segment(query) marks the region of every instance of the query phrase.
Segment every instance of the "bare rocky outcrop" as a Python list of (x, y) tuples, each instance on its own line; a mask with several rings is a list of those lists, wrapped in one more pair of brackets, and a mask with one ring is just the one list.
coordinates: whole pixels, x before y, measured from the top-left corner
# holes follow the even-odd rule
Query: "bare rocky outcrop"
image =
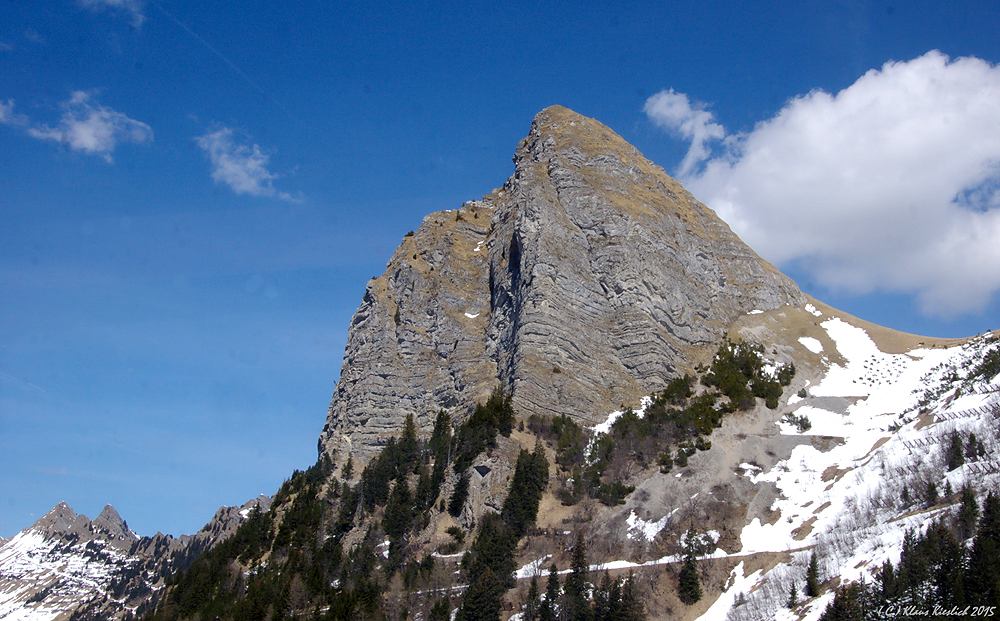
[(362, 304), (351, 323), (343, 366), (319, 445), (321, 452), (368, 457), (388, 436), (397, 434), (406, 415), (412, 413), (422, 431), (430, 431), (436, 411), (446, 409), (460, 416), (498, 384), (511, 393), (520, 416), (566, 414), (588, 423), (665, 386), (666, 382), (696, 365), (736, 318), (752, 310), (768, 310), (805, 301), (797, 286), (744, 244), (722, 220), (606, 126), (557, 105), (540, 112), (514, 154), (515, 172), (500, 189), (459, 209), (429, 215), (415, 233), (404, 238), (383, 275), (369, 282)]

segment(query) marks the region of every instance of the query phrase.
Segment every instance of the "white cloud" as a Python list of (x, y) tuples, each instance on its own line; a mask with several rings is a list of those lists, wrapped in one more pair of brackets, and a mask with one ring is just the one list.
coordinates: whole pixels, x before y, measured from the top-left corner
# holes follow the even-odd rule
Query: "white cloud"
[(697, 103), (693, 108), (686, 94), (676, 93), (671, 89), (656, 94), (649, 98), (644, 107), (646, 114), (658, 125), (670, 131), (678, 133), (682, 137), (691, 140), (691, 146), (677, 173), (682, 176), (689, 174), (695, 166), (710, 154), (706, 143), (710, 140), (725, 138), (725, 129), (714, 121), (714, 115), (706, 110), (704, 104)]
[[(697, 162), (683, 164), (678, 175), (692, 193), (718, 212), (749, 245), (778, 265), (796, 262), (827, 287), (854, 293), (877, 291), (916, 293), (925, 313), (942, 316), (981, 311), (1000, 287), (1000, 68), (977, 58), (951, 59), (934, 50), (909, 62), (889, 62), (879, 70), (872, 70), (836, 95), (817, 90), (789, 101), (774, 118), (760, 123), (750, 132), (727, 137), (722, 144), (722, 154), (712, 158), (692, 145), (693, 152), (707, 163), (701, 171), (693, 172)], [(661, 122), (647, 101), (647, 113), (657, 124)], [(697, 144), (697, 132), (687, 134)]]
[(71, 149), (102, 156), (108, 163), (112, 161), (111, 154), (119, 142), (130, 142), (139, 144), (152, 141), (153, 133), (150, 126), (96, 102), (88, 92), (78, 91), (73, 93), (70, 99), (62, 105), (64, 112), (58, 126), (38, 125), (28, 127), (27, 133), (36, 138), (58, 142)]
[(130, 142), (139, 144), (152, 141), (153, 133), (150, 126), (104, 106), (94, 101), (89, 93), (82, 91), (73, 92), (70, 99), (62, 104), (63, 114), (58, 126), (54, 127), (43, 124), (33, 124), (27, 116), (14, 112), (14, 100), (8, 100), (6, 104), (0, 102), (0, 123), (16, 127), (22, 127), (31, 137), (60, 143), (68, 148), (103, 157), (108, 163), (112, 161), (111, 154), (119, 142)]
[(77, 0), (79, 6), (95, 11), (99, 11), (103, 9), (109, 9), (123, 11), (128, 14), (133, 26), (137, 28), (141, 26), (145, 19), (144, 10), (144, 4), (143, 0)]
[(248, 194), (252, 196), (276, 197), (286, 200), (295, 201), (289, 194), (277, 191), (273, 186), (273, 181), (279, 177), (268, 170), (269, 156), (261, 150), (257, 144), (248, 145), (237, 143), (234, 139), (234, 132), (231, 128), (224, 127), (196, 138), (196, 142), (208, 155), (212, 163), (212, 178), (217, 182), (225, 183), (237, 194)]
[(29, 122), (26, 116), (14, 112), (14, 101), (11, 99), (5, 103), (0, 100), (0, 124), (10, 125), (17, 127), (26, 126)]

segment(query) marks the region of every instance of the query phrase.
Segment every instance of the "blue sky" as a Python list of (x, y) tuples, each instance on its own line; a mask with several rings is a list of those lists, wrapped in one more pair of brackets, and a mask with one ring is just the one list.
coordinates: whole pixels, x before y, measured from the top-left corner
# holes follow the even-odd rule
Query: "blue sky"
[(786, 3), (569, 3), (193, 2), (182, 0), (15, 0), (0, 4), (0, 536), (10, 537), (63, 499), (91, 518), (112, 503), (139, 534), (195, 532), (219, 506), (274, 492), (293, 469), (310, 466), (341, 362), (348, 323), (370, 277), (379, 274), (402, 236), (431, 211), (455, 207), (502, 184), (512, 171), (511, 156), (536, 111), (558, 103), (606, 123), (719, 211), (745, 239), (818, 298), (874, 322), (917, 333), (958, 337), (1000, 327), (1000, 228), (998, 216), (999, 93), (1000, 7), (994, 2), (959, 3), (817, 2), (789, 8)]

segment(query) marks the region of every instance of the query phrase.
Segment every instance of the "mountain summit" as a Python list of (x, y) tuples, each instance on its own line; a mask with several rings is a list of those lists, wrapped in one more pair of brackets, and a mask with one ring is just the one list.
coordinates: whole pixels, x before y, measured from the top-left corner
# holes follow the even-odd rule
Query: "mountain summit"
[(429, 214), (415, 233), (407, 233), (382, 276), (369, 281), (362, 304), (351, 322), (343, 367), (319, 443), (320, 453), (370, 455), (388, 436), (398, 433), (407, 414), (413, 414), (420, 428), (428, 432), (439, 409), (453, 411), (483, 399), (498, 385), (511, 395), (520, 415), (568, 415), (590, 424), (665, 387), (668, 381), (704, 361), (707, 345), (719, 341), (736, 318), (754, 310), (766, 311), (806, 301), (798, 287), (741, 241), (717, 215), (605, 125), (558, 105), (539, 112), (514, 155), (515, 172), (501, 188), (458, 209)]

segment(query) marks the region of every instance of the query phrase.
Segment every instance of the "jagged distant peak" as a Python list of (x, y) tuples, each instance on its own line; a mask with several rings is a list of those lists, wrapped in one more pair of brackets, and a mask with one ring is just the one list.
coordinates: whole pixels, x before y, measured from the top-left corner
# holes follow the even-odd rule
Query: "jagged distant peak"
[[(138, 537), (113, 506), (107, 504), (93, 521), (74, 511), (66, 502), (60, 502), (32, 525), (8, 540), (0, 540), (0, 620), (30, 609), (30, 617), (16, 616), (10, 618), (61, 621), (76, 609), (85, 618), (117, 619), (130, 618), (136, 607), (148, 603), (163, 586), (165, 577), (201, 553), (232, 535), (256, 506), (265, 512), (270, 506), (270, 498), (262, 494), (240, 506), (222, 507), (197, 534), (174, 537), (158, 533), (152, 537)], [(106, 597), (113, 587), (119, 594), (114, 598)]]
[(131, 541), (137, 540), (138, 536), (130, 530), (126, 522), (119, 514), (116, 509), (109, 504), (105, 506), (99, 516), (93, 520), (92, 525), (95, 532), (102, 532), (114, 538)]
[(240, 515), (246, 519), (254, 509), (259, 509), (261, 512), (265, 512), (269, 510), (271, 505), (271, 497), (264, 494), (259, 494), (259, 495), (243, 504), (240, 508)]
[(47, 536), (61, 535), (73, 532), (89, 531), (90, 521), (85, 515), (77, 514), (65, 501), (61, 501), (32, 525), (29, 529)]

